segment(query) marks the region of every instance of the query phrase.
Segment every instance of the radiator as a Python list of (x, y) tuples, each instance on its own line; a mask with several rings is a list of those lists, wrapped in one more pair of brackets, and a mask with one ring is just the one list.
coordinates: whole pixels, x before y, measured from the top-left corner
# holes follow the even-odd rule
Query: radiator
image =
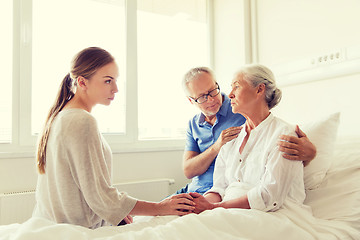
[(127, 182), (115, 184), (114, 185), (118, 190), (122, 192), (127, 192), (131, 196), (138, 199), (150, 201), (159, 201), (167, 197), (170, 193), (170, 185), (174, 184), (174, 179), (164, 178), (166, 179), (158, 179), (141, 181)]
[(22, 192), (16, 192), (6, 193), (0, 194), (0, 225), (8, 224), (13, 223), (21, 223), (27, 220), (32, 214), (35, 204), (35, 191), (26, 191)]
[[(30, 191), (18, 192), (4, 193), (0, 194), (0, 225), (15, 223), (22, 223), (31, 217), (35, 204), (35, 191)], [(174, 180), (166, 178), (167, 179), (155, 179), (139, 181), (126, 182), (114, 184), (115, 187), (120, 191), (127, 192), (131, 196), (142, 200), (153, 201), (159, 201), (166, 197), (170, 194), (170, 185), (174, 184)]]

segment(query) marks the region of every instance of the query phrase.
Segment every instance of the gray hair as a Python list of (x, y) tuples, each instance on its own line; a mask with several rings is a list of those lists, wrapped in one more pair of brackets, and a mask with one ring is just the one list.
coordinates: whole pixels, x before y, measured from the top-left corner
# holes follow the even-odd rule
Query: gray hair
[(255, 87), (256, 87), (261, 84), (265, 84), (265, 99), (268, 105), (269, 109), (271, 109), (277, 105), (280, 101), (282, 96), (282, 94), (281, 90), (277, 88), (274, 76), (271, 70), (268, 68), (260, 64), (248, 64), (250, 65), (246, 65), (240, 69), (237, 73), (243, 75), (243, 79), (247, 81)]
[(187, 96), (191, 95), (190, 94), (188, 87), (189, 82), (190, 82), (196, 79), (197, 76), (202, 73), (207, 73), (211, 76), (212, 76), (216, 83), (214, 72), (210, 68), (206, 67), (196, 67), (191, 69), (184, 75), (182, 82), (183, 89)]

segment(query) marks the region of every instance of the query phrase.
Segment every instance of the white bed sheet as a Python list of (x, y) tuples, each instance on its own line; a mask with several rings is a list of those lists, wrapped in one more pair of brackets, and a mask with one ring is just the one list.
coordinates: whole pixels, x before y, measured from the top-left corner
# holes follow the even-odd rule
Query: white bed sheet
[(347, 145), (335, 153), (333, 163), (324, 180), (319, 188), (307, 192), (306, 204), (312, 207), (313, 215), (301, 209), (290, 212), (285, 208), (273, 213), (267, 213), (255, 210), (229, 209), (218, 209), (204, 212), (199, 215), (192, 214), (182, 217), (171, 216), (159, 217), (143, 217), (137, 218), (135, 223), (120, 227), (105, 227), (93, 230), (78, 226), (67, 224), (58, 224), (39, 218), (32, 218), (22, 224), (13, 224), (0, 227), (0, 239), (24, 239), (28, 240), (39, 239), (133, 239), (226, 239), (321, 239), (329, 240), (334, 239), (360, 239), (360, 151)]

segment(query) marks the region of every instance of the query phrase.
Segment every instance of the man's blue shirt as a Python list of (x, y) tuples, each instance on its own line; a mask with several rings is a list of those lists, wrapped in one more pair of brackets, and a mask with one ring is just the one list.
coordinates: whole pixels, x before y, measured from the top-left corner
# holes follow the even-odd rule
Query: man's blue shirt
[[(241, 114), (234, 114), (231, 107), (230, 100), (225, 94), (222, 94), (224, 100), (222, 105), (220, 109), (216, 115), (216, 121), (213, 126), (206, 122), (204, 114), (200, 113), (196, 115), (190, 120), (186, 135), (186, 142), (185, 151), (194, 151), (199, 153), (203, 152), (216, 142), (222, 131), (230, 127), (236, 126), (240, 126), (244, 124), (246, 120)], [(216, 158), (215, 158), (205, 173), (202, 174), (193, 178), (191, 183), (189, 183), (187, 188), (187, 192), (195, 192), (204, 193), (212, 187), (213, 183), (213, 175), (215, 162)]]

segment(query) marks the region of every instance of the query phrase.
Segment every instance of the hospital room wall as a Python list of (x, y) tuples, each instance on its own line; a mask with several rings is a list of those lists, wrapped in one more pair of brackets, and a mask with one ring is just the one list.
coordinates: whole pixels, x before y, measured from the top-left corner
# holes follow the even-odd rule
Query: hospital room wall
[[(271, 66), (306, 58), (311, 58), (323, 53), (342, 48), (360, 45), (360, 32), (358, 28), (360, 21), (360, 16), (357, 12), (360, 8), (360, 1), (356, 0), (333, 1), (323, 0), (304, 0), (300, 1), (288, 0), (257, 0), (256, 20), (257, 24), (257, 54), (258, 62)], [(298, 85), (283, 87), (283, 98), (279, 106), (275, 109), (276, 113), (286, 120), (293, 123), (300, 123), (307, 122), (330, 113), (341, 111), (341, 121), (339, 129), (339, 136), (359, 135), (358, 119), (360, 112), (358, 93), (360, 88), (360, 74), (344, 75), (318, 81), (303, 83)]]

